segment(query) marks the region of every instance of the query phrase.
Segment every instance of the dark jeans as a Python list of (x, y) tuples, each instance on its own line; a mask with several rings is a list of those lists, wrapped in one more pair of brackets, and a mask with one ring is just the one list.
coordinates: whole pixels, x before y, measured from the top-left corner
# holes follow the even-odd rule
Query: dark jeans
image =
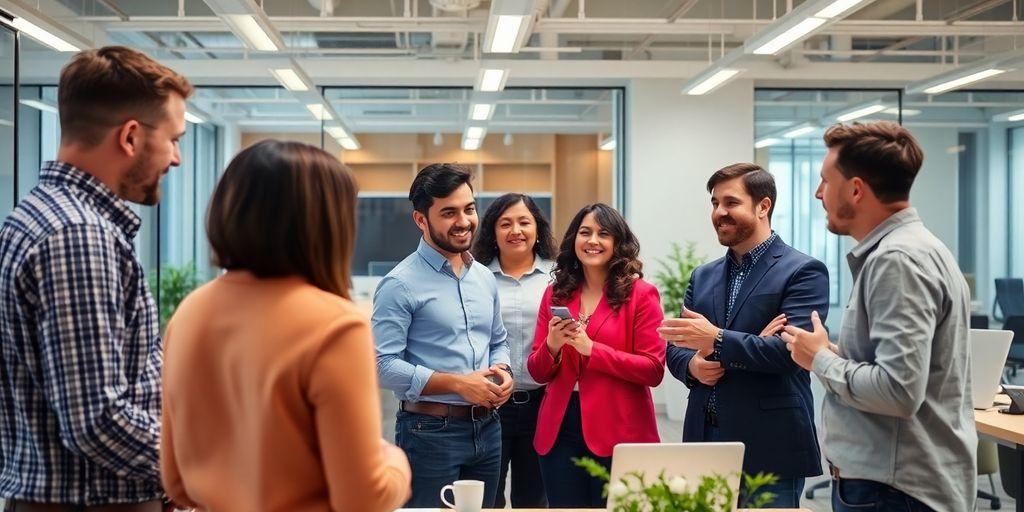
[(443, 507), (439, 495), (442, 487), (457, 480), (479, 480), (485, 483), (483, 508), (493, 508), (500, 469), (501, 451), (501, 426), (496, 413), (485, 419), (475, 421), (432, 416), (398, 411), (396, 423), (396, 444), (407, 454), (412, 471), (412, 496), (404, 507), (425, 508)]
[(538, 413), (544, 389), (540, 388), (532, 391), (515, 391), (511, 399), (499, 409), (502, 431), (501, 473), (499, 478), (495, 503), (495, 508), (504, 508), (506, 504), (505, 495), (505, 486), (510, 466), (512, 471), (510, 500), (513, 508), (547, 508), (547, 501), (539, 464), (539, 459), (533, 444), (536, 428)]
[[(770, 492), (776, 496), (772, 501), (764, 505), (762, 508), (799, 508), (800, 498), (805, 486), (805, 478), (801, 477), (791, 478), (782, 478), (781, 476), (775, 484), (763, 487), (757, 492)], [(722, 442), (731, 440), (721, 438), (719, 434), (720, 430), (706, 422), (705, 425), (705, 439), (711, 442)], [(739, 505), (743, 508), (746, 498), (746, 490), (741, 488), (741, 497)]]
[(885, 484), (869, 480), (849, 479), (840, 479), (832, 481), (832, 504), (834, 512), (890, 511), (897, 512), (929, 512), (933, 510), (921, 502), (905, 493)]
[(605, 483), (591, 476), (583, 469), (575, 465), (570, 459), (588, 457), (603, 465), (610, 470), (611, 457), (598, 457), (588, 449), (583, 438), (579, 397), (578, 392), (573, 392), (567, 407), (555, 444), (549, 453), (540, 457), (540, 465), (549, 504), (553, 508), (605, 508), (605, 500), (602, 496)]

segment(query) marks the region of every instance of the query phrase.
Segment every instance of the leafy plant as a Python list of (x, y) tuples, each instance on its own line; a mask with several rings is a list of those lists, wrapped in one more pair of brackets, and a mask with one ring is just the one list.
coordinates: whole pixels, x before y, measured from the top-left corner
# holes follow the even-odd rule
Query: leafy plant
[(160, 328), (163, 333), (167, 323), (182, 300), (200, 284), (195, 265), (191, 262), (182, 266), (168, 265), (164, 266), (159, 273), (159, 277), (156, 273), (151, 273), (149, 280), (150, 290), (158, 290)]
[(694, 242), (687, 242), (685, 251), (679, 244), (672, 242), (672, 251), (666, 261), (658, 259), (661, 269), (653, 276), (660, 290), (663, 308), (667, 315), (678, 316), (684, 303), (685, 295), (693, 270), (705, 262), (704, 258), (697, 255)]
[[(591, 476), (606, 482), (604, 494), (611, 501), (615, 512), (731, 512), (735, 496), (726, 476), (718, 475), (702, 477), (700, 482), (694, 485), (679, 476), (669, 477), (663, 471), (650, 483), (643, 472), (635, 471), (627, 473), (617, 482), (610, 482), (610, 474), (604, 466), (589, 458), (573, 458), (573, 462), (587, 471)], [(743, 473), (743, 491), (739, 506), (746, 508), (759, 508), (768, 504), (776, 497), (773, 493), (761, 491), (763, 487), (776, 483), (778, 479), (775, 475), (760, 473), (754, 477)]]

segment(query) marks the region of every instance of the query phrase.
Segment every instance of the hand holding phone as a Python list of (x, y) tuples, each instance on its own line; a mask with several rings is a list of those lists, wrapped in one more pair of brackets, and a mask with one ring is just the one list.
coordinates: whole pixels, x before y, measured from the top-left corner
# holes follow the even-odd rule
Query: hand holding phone
[(572, 315), (571, 311), (567, 307), (563, 306), (551, 306), (550, 310), (552, 315), (559, 318), (563, 320), (575, 320)]

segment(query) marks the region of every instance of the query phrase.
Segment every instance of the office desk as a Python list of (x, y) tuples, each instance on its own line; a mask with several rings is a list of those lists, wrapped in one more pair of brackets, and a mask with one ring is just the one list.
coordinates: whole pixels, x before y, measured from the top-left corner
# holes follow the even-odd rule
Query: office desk
[[(975, 410), (977, 432), (980, 438), (994, 441), (1002, 445), (1015, 449), (1022, 454), (1018, 468), (1019, 474), (1018, 489), (1024, 489), (1024, 415), (1009, 415), (997, 412), (997, 406), (983, 411)], [(1024, 512), (1024, 500), (1020, 496), (1015, 500), (1017, 512)], [(1001, 395), (996, 398), (996, 404), (1008, 403), (1008, 397)]]

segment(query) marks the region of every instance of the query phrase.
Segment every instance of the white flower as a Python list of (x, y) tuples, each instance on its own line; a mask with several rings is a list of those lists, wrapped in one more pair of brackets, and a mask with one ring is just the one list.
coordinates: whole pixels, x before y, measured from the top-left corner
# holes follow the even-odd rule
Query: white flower
[(677, 476), (671, 479), (668, 483), (668, 486), (671, 492), (675, 494), (682, 494), (686, 493), (687, 489), (687, 481), (683, 477)]
[(629, 490), (625, 484), (621, 482), (614, 482), (609, 485), (609, 496), (613, 498), (617, 498), (623, 496), (629, 492)]

